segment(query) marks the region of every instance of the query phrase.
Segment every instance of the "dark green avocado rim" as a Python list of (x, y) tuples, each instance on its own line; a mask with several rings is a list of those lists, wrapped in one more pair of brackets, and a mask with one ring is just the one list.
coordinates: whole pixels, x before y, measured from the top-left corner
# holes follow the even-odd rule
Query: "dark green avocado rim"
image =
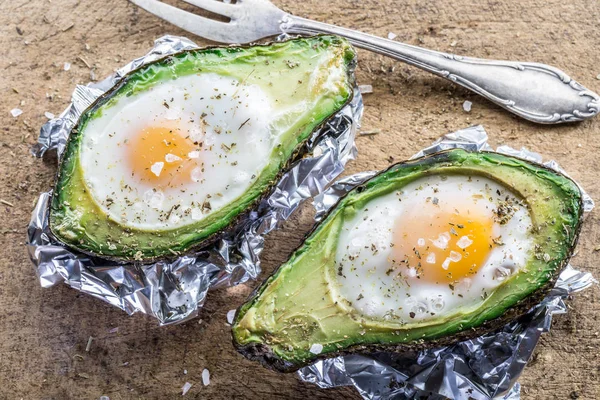
[[(521, 158), (502, 154), (492, 151), (470, 151), (462, 149), (448, 149), (427, 155), (417, 159), (400, 162), (392, 165), (346, 193), (328, 210), (319, 223), (315, 223), (310, 231), (305, 234), (301, 244), (291, 251), (287, 259), (303, 246), (306, 239), (310, 237), (348, 195), (356, 191), (361, 192), (373, 180), (395, 168), (406, 165), (418, 166), (425, 164), (450, 161), (449, 157), (457, 152), (499, 154), (504, 157), (517, 160), (541, 170), (545, 170), (572, 182), (580, 191), (578, 202), (580, 213), (576, 228), (573, 235), (572, 243), (568, 246), (566, 255), (559, 266), (553, 271), (552, 276), (546, 283), (534, 292), (503, 312), (501, 316), (484, 322), (479, 326), (459, 332), (450, 336), (407, 344), (390, 345), (378, 344), (364, 344), (351, 346), (339, 351), (327, 353), (327, 355), (316, 357), (304, 363), (294, 363), (280, 358), (272, 352), (270, 346), (262, 343), (250, 343), (244, 346), (237, 343), (233, 330), (231, 331), (233, 344), (237, 351), (250, 360), (259, 362), (268, 369), (279, 372), (286, 373), (294, 372), (318, 361), (346, 355), (361, 353), (366, 354), (381, 352), (393, 352), (397, 353), (412, 352), (455, 344), (459, 342), (471, 339), (499, 330), (509, 322), (526, 317), (529, 310), (541, 302), (546, 295), (550, 292), (563, 269), (567, 266), (577, 244), (584, 216), (583, 209), (583, 199), (578, 184), (569, 177), (557, 171), (543, 165)], [(252, 304), (267, 286), (267, 282), (278, 273), (284, 262), (269, 275), (263, 281), (250, 295), (244, 303), (237, 308), (233, 321), (232, 328), (239, 319), (242, 309)]]
[[(356, 51), (349, 42), (347, 47), (352, 53), (352, 59), (345, 59), (345, 69), (348, 80), (348, 85), (352, 89), (346, 102), (340, 106), (338, 110), (325, 119), (313, 129), (312, 134), (308, 135), (306, 139), (297, 145), (283, 167), (270, 183), (262, 195), (256, 198), (254, 202), (247, 207), (246, 211), (240, 213), (230, 224), (201, 241), (197, 242), (184, 252), (176, 254), (166, 254), (159, 256), (147, 257), (140, 261), (136, 261), (132, 258), (101, 255), (62, 241), (54, 234), (51, 223), (49, 223), (49, 232), (52, 240), (62, 246), (86, 255), (118, 263), (123, 263), (139, 265), (152, 264), (160, 261), (171, 262), (184, 255), (199, 255), (203, 249), (217, 242), (249, 216), (250, 212), (255, 211), (261, 202), (271, 194), (273, 188), (285, 173), (298, 161), (313, 150), (308, 142), (313, 142), (321, 136), (313, 137), (314, 133), (322, 129), (336, 114), (350, 103), (354, 97), (352, 93), (357, 90), (354, 72), (357, 64), (357, 56)], [(64, 159), (67, 154), (66, 150), (73, 139), (73, 132), (77, 132), (82, 121), (82, 117), (102, 106), (106, 99), (110, 100), (111, 96), (127, 83), (130, 77), (142, 69), (152, 65), (161, 63), (185, 53), (212, 50), (223, 50), (228, 51), (238, 49), (246, 49), (254, 47), (267, 47), (271, 45), (317, 37), (330, 37), (347, 42), (346, 40), (334, 35), (320, 34), (311, 36), (293, 37), (280, 41), (273, 40), (263, 43), (250, 43), (242, 45), (223, 46), (214, 45), (185, 50), (170, 54), (138, 67), (125, 74), (117, 83), (100, 96), (82, 112), (76, 123), (71, 129), (65, 145), (65, 150), (60, 158), (55, 176), (51, 198), (48, 202), (46, 213), (50, 216), (50, 212), (56, 193), (56, 188), (60, 180), (60, 174), (63, 168)]]

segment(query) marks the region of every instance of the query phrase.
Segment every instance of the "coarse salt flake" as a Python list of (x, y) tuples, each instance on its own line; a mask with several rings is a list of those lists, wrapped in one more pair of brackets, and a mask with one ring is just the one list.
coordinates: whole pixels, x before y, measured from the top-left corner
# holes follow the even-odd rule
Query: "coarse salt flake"
[(55, 118), (55, 115), (54, 114), (49, 112), (45, 112), (44, 114), (46, 118), (50, 120)]
[(390, 40), (394, 40), (397, 36), (398, 35), (392, 32), (389, 32), (387, 36), (388, 39)]
[(169, 153), (165, 155), (165, 158), (166, 162), (171, 163), (173, 162), (182, 160), (181, 158), (176, 155)]
[(164, 162), (155, 162), (151, 167), (150, 169), (152, 173), (154, 173), (157, 177), (160, 176), (162, 170), (164, 166)]
[(430, 240), (434, 246), (440, 249), (445, 250), (447, 247), (450, 240), (450, 234), (446, 232), (440, 234), (436, 240)]
[(192, 151), (187, 154), (188, 158), (192, 159), (196, 159), (200, 157), (200, 152), (198, 151)]
[(444, 270), (448, 270), (449, 266), (451, 262), (451, 260), (449, 257), (445, 259), (442, 265), (442, 267)]
[(236, 310), (234, 309), (230, 310), (229, 310), (227, 314), (227, 321), (230, 326), (233, 322), (233, 321), (235, 314)]
[(190, 174), (191, 175), (191, 179), (195, 182), (200, 182), (200, 181), (202, 178), (202, 169), (199, 167), (197, 167), (193, 169)]
[(435, 253), (429, 253), (426, 259), (426, 262), (430, 264), (435, 264), (436, 260), (436, 256)]
[(194, 208), (191, 212), (191, 216), (192, 220), (199, 220), (203, 218), (203, 216), (202, 211), (198, 208)]
[(13, 117), (17, 117), (23, 113), (23, 111), (22, 110), (18, 108), (15, 108), (10, 111), (10, 112)]
[(365, 94), (373, 93), (373, 89), (372, 85), (359, 85), (359, 89), (360, 93)]
[(192, 386), (192, 384), (188, 382), (187, 382), (183, 385), (182, 390), (182, 396), (186, 395), (191, 388)]
[(319, 354), (322, 352), (323, 348), (324, 347), (320, 344), (312, 344), (309, 350), (311, 353), (315, 354)]
[(64, 71), (69, 71), (71, 67), (71, 64), (69, 62), (65, 62), (63, 67)]
[(206, 386), (210, 384), (210, 373), (208, 369), (204, 369), (202, 372), (202, 381), (204, 386)]
[(469, 112), (471, 111), (472, 106), (472, 102), (468, 101), (466, 101), (463, 103), (463, 107), (464, 111)]
[(462, 259), (462, 255), (459, 253), (455, 251), (451, 251), (450, 254), (449, 259), (453, 262), (457, 262), (461, 260)]
[(462, 249), (465, 249), (470, 246), (473, 242), (472, 240), (467, 237), (469, 236), (462, 236), (457, 242), (457, 246)]

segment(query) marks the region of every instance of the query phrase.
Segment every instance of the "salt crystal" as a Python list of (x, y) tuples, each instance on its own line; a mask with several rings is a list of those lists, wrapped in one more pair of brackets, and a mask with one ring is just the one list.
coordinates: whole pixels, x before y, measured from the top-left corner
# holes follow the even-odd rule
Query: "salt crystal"
[(199, 167), (195, 167), (191, 172), (191, 178), (194, 182), (198, 182), (201, 180), (202, 176), (202, 169)]
[(373, 89), (372, 85), (359, 85), (359, 90), (361, 94), (366, 94), (373, 93)]
[(110, 334), (118, 332), (119, 328), (117, 327), (111, 329), (107, 332), (110, 333), (112, 333)]
[(463, 103), (463, 107), (464, 111), (469, 112), (471, 111), (472, 106), (472, 102), (468, 101), (466, 101)]
[(312, 344), (309, 350), (311, 353), (315, 354), (319, 354), (322, 352), (323, 348), (324, 347), (320, 344)]
[(464, 249), (470, 246), (473, 242), (472, 240), (467, 237), (469, 236), (462, 236), (457, 242), (457, 246), (462, 249)]
[(192, 209), (191, 216), (192, 220), (199, 220), (203, 218), (203, 215), (201, 210), (197, 208), (193, 208), (195, 209)]
[(394, 40), (397, 36), (398, 35), (392, 32), (389, 32), (387, 36), (388, 39), (390, 40)]
[(152, 173), (154, 173), (157, 177), (160, 176), (162, 170), (164, 166), (164, 162), (157, 162), (153, 164), (150, 169)]
[(443, 269), (446, 270), (448, 269), (450, 264), (451, 260), (450, 258), (446, 258), (443, 263), (442, 266)]
[(422, 247), (423, 246), (425, 245), (425, 239), (421, 238), (419, 238), (417, 242), (418, 246)]
[(165, 155), (165, 160), (170, 163), (173, 162), (177, 161), (182, 160), (181, 158), (173, 154), (169, 153)]
[(187, 154), (188, 158), (192, 159), (196, 159), (200, 157), (200, 152), (198, 151), (192, 151)]
[(227, 314), (227, 321), (230, 326), (233, 322), (233, 321), (235, 314), (236, 310), (234, 309), (230, 310), (229, 310)]
[(451, 251), (450, 254), (449, 259), (453, 262), (457, 262), (461, 260), (462, 259), (462, 255), (459, 253), (455, 251)]
[(248, 182), (250, 178), (250, 174), (244, 171), (239, 171), (234, 178), (233, 181), (238, 184), (240, 183), (244, 183)]
[(436, 260), (436, 256), (435, 253), (429, 253), (426, 259), (426, 262), (430, 264), (435, 264)]
[(187, 382), (183, 385), (182, 390), (182, 396), (186, 395), (189, 390), (191, 389), (192, 385), (191, 383)]
[(440, 234), (436, 240), (431, 240), (434, 246), (440, 249), (445, 250), (447, 247), (450, 240), (450, 234), (447, 232), (443, 232), (445, 233)]
[(45, 112), (44, 114), (46, 118), (50, 120), (55, 118), (55, 115), (54, 114), (49, 112)]
[(18, 108), (15, 108), (10, 111), (10, 112), (13, 117), (17, 117), (23, 113), (23, 111), (22, 110)]
[(69, 71), (71, 67), (71, 64), (69, 62), (65, 62), (63, 67), (64, 71)]
[(183, 371), (184, 375), (187, 375), (188, 372), (187, 369), (184, 369)]
[(164, 200), (164, 194), (160, 191), (149, 190), (144, 193), (144, 200), (151, 208), (156, 209), (160, 209)]
[(202, 372), (202, 381), (204, 386), (206, 386), (210, 384), (210, 373), (208, 369), (204, 369)]
[(100, 397), (99, 400), (109, 400), (111, 399), (107, 396), (104, 396), (104, 395)]

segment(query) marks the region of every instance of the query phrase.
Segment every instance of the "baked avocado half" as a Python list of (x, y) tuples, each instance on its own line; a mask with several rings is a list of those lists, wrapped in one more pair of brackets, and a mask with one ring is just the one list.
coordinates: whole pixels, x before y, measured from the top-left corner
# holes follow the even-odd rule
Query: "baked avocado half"
[(450, 150), (394, 165), (346, 194), (308, 236), (304, 242), (254, 293), (237, 311), (232, 328), (234, 346), (245, 356), (277, 371), (290, 372), (317, 360), (354, 352), (415, 350), (443, 345), (477, 336), (496, 329), (525, 313), (545, 296), (570, 258), (576, 243), (583, 215), (582, 195), (577, 185), (567, 177), (540, 165), (497, 153)]
[(316, 130), (352, 99), (354, 86), (355, 52), (346, 40), (333, 36), (315, 36), (250, 47), (216, 47), (185, 51), (162, 58), (132, 71), (84, 112), (71, 133), (61, 161), (50, 207), (49, 225), (52, 233), (58, 241), (81, 252), (118, 261), (152, 262), (165, 257), (172, 257), (193, 251), (217, 240), (223, 232), (234, 225), (267, 194), (292, 162), (300, 158), (306, 151), (306, 143)]

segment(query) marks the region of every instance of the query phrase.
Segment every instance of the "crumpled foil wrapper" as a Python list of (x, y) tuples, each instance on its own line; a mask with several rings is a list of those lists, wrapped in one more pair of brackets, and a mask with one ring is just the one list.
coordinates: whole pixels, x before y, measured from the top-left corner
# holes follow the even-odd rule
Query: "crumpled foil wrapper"
[[(356, 87), (353, 99), (312, 136), (307, 145), (312, 152), (293, 164), (269, 195), (249, 216), (217, 243), (190, 256), (183, 256), (172, 262), (159, 262), (152, 264), (122, 264), (82, 254), (60, 245), (53, 240), (48, 227), (48, 204), (51, 198), (51, 192), (41, 194), (29, 222), (27, 247), (42, 286), (47, 288), (63, 281), (75, 289), (101, 299), (131, 314), (139, 312), (154, 316), (163, 325), (178, 323), (194, 317), (203, 305), (209, 288), (224, 285), (235, 285), (257, 277), (260, 272), (260, 255), (263, 249), (264, 235), (276, 228), (278, 224), (287, 219), (303, 201), (320, 193), (344, 170), (344, 165), (356, 155), (355, 136), (363, 110), (362, 96)], [(32, 149), (33, 156), (41, 157), (47, 150), (56, 149), (59, 156), (64, 151), (69, 133), (83, 112), (101, 95), (117, 83), (126, 74), (142, 65), (179, 51), (198, 48), (196, 44), (183, 37), (165, 36), (157, 40), (149, 53), (134, 60), (103, 81), (75, 87), (70, 105), (61, 115), (42, 126), (38, 142)]]
[[(530, 310), (526, 316), (505, 326), (502, 330), (448, 346), (429, 350), (400, 353), (390, 353), (380, 352), (367, 355), (350, 355), (319, 361), (298, 371), (299, 378), (325, 388), (353, 385), (364, 399), (381, 400), (428, 399), (432, 400), (455, 399), (489, 400), (493, 399), (520, 400), (520, 387), (517, 380), (530, 357), (542, 333), (549, 331), (553, 315), (567, 313), (567, 308), (563, 300), (571, 294), (582, 290), (598, 282), (588, 273), (581, 272), (568, 265), (561, 273), (554, 288), (542, 302)], [(476, 126), (445, 135), (411, 158), (416, 158), (445, 149), (462, 148), (474, 151), (485, 150), (494, 151), (487, 141), (487, 135), (482, 126)], [(364, 172), (339, 180), (314, 200), (317, 221), (322, 219), (326, 213), (345, 193), (373, 176), (377, 172)], [(539, 163), (564, 173), (555, 161), (543, 162), (540, 155), (524, 149), (517, 150), (502, 145), (495, 151)], [(584, 209), (587, 213), (595, 206), (592, 200), (584, 191)]]

